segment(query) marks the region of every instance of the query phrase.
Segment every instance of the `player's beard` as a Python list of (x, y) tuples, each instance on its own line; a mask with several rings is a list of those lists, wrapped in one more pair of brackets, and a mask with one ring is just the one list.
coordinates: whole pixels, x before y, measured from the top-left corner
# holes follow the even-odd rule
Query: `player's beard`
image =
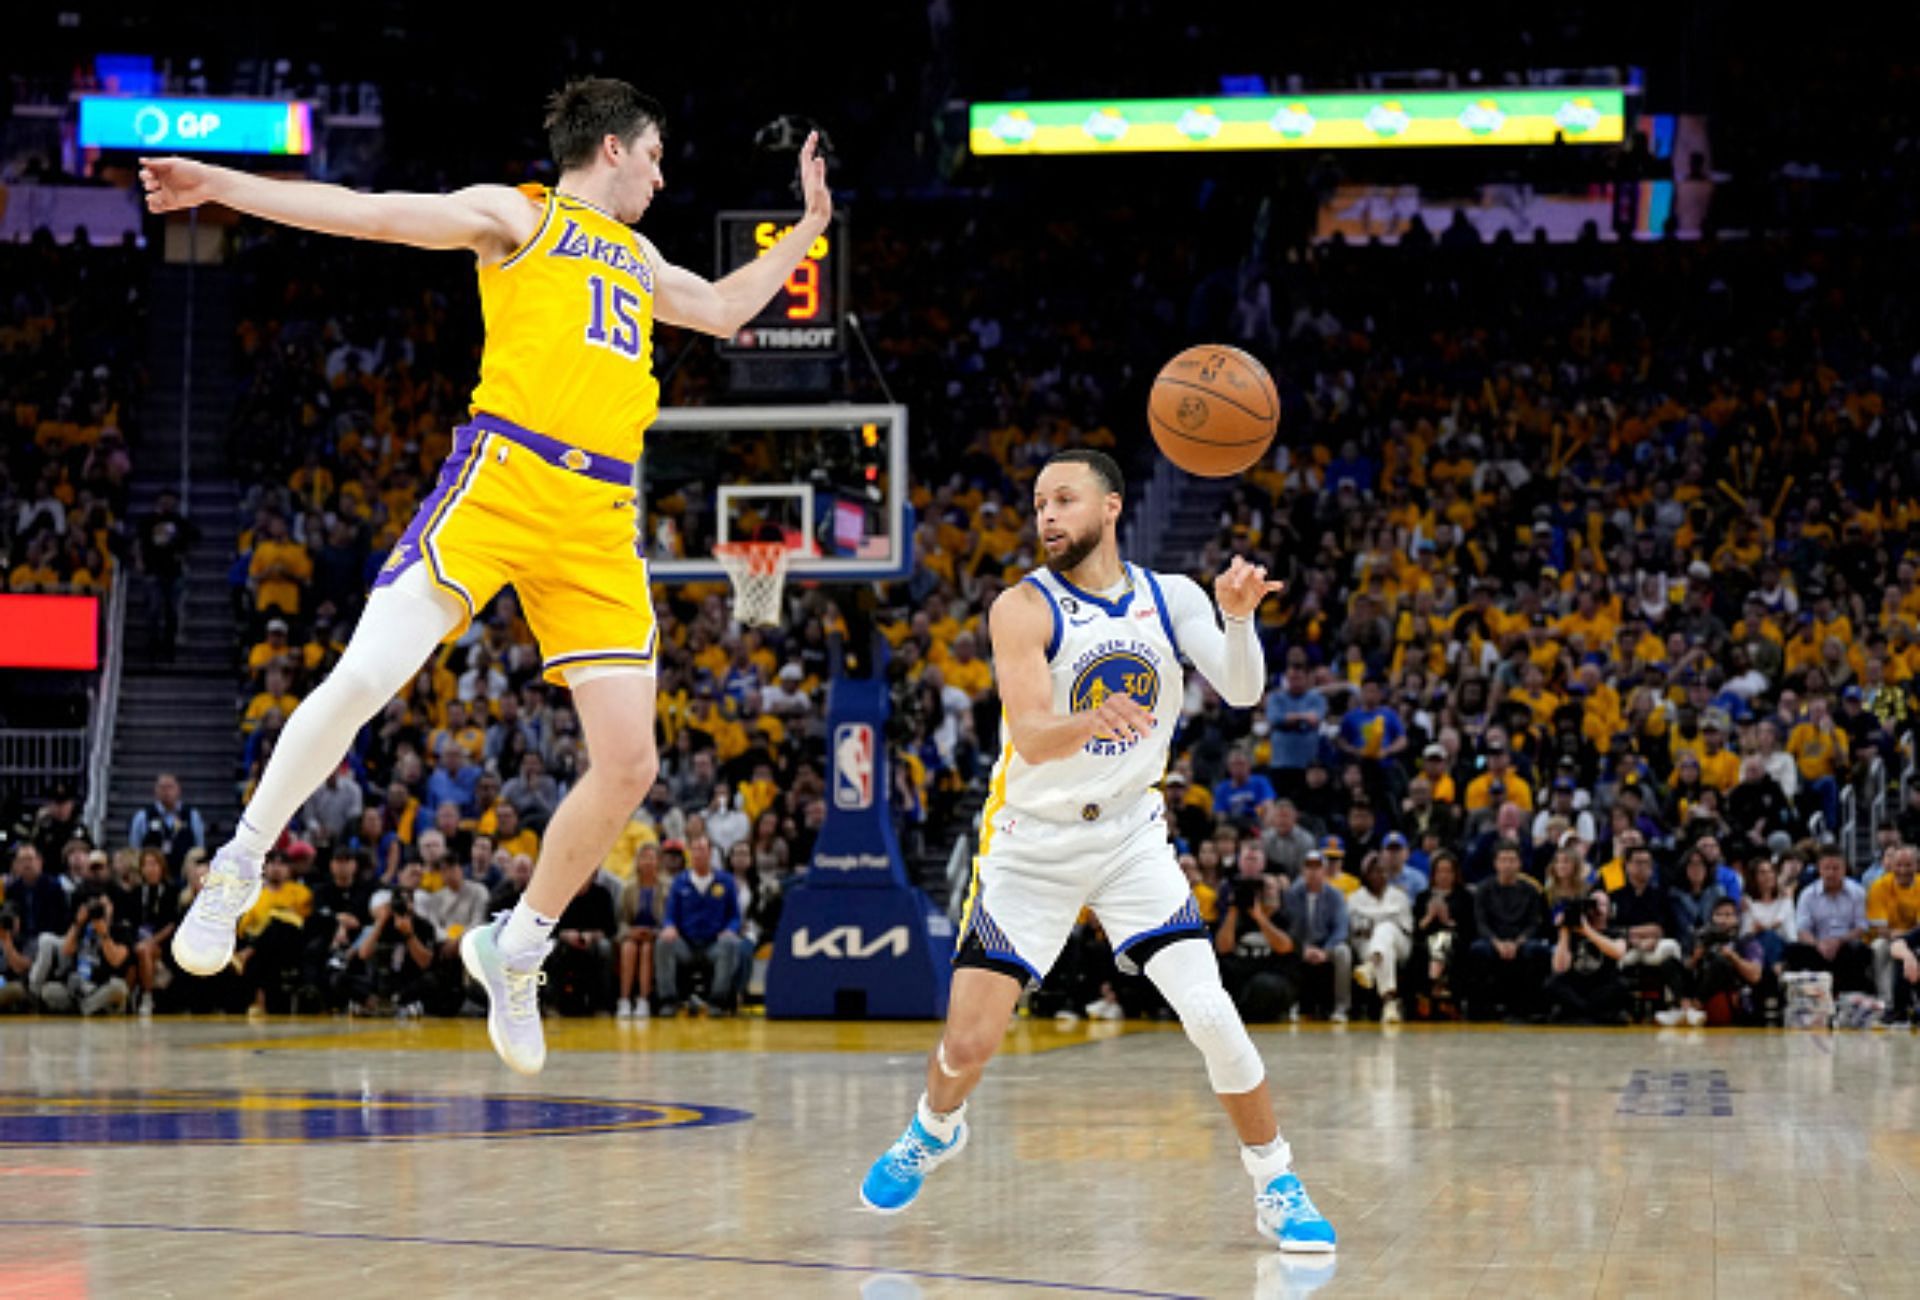
[(1072, 539), (1065, 549), (1056, 556), (1049, 556), (1046, 566), (1057, 575), (1066, 576), (1083, 564), (1099, 546), (1104, 534), (1104, 528), (1096, 527), (1086, 534)]

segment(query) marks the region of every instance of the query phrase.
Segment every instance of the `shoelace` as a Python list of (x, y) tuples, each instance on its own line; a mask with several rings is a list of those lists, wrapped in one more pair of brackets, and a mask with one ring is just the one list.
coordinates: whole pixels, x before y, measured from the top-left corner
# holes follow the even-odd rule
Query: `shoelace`
[(1311, 1201), (1302, 1185), (1296, 1182), (1288, 1191), (1276, 1191), (1271, 1187), (1257, 1194), (1256, 1201), (1260, 1209), (1272, 1212), (1289, 1221), (1300, 1219), (1317, 1219), (1321, 1217)]
[(199, 898), (207, 903), (205, 915), (210, 919), (230, 924), (246, 908), (246, 899), (251, 884), (234, 871), (209, 872)]
[(509, 1021), (523, 1021), (537, 1017), (537, 1003), (538, 989), (546, 983), (546, 975), (544, 970), (522, 973), (507, 969), (505, 974), (507, 1012)]
[(937, 1152), (927, 1147), (910, 1128), (894, 1145), (889, 1154), (890, 1172), (897, 1177), (916, 1176), (922, 1174)]

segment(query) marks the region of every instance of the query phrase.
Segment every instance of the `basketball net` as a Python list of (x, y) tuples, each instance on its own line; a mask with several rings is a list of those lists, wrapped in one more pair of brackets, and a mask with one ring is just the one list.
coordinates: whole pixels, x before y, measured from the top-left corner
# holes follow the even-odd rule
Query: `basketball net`
[(783, 594), (788, 561), (794, 550), (782, 542), (730, 542), (717, 544), (714, 549), (716, 557), (726, 570), (734, 590), (733, 610), (735, 619), (743, 624), (767, 627), (780, 626)]

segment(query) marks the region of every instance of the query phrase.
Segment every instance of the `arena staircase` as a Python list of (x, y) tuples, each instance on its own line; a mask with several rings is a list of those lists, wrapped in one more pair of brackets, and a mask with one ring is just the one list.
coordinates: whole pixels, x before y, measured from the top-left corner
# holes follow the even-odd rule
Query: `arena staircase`
[(185, 411), (190, 472), (185, 506), (201, 533), (189, 557), (188, 591), (175, 654), (169, 663), (154, 654), (158, 619), (140, 591), (129, 590), (125, 658), (112, 751), (107, 830), (110, 845), (124, 844), (132, 814), (151, 800), (154, 777), (164, 770), (179, 776), (187, 799), (206, 818), (210, 838), (224, 837), (238, 817), (236, 695), (237, 632), (227, 578), (238, 532), (237, 488), (230, 471), (227, 440), (233, 398), (231, 289), (226, 271), (205, 266), (194, 268), (191, 314), (188, 268), (168, 265), (154, 272), (151, 293), (150, 387), (143, 415), (144, 438), (135, 468), (131, 513), (136, 522), (152, 511), (162, 490), (181, 487), (180, 432)]
[(1137, 563), (1145, 563), (1159, 572), (1188, 573), (1195, 569), (1206, 543), (1218, 534), (1220, 517), (1231, 497), (1234, 479), (1212, 480), (1177, 474), (1172, 481), (1176, 490), (1166, 493), (1167, 500), (1150, 502), (1150, 508), (1165, 512), (1154, 535), (1151, 555), (1129, 556)]

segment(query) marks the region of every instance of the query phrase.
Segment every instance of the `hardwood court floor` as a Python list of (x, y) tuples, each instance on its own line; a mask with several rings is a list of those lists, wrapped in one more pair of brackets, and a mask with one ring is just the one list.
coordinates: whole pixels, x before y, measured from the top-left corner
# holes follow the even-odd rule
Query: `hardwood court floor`
[(0, 1021), (0, 1296), (352, 1297), (393, 1296), (942, 1297), (1079, 1295), (1284, 1296), (1910, 1296), (1920, 1289), (1920, 1041), (1904, 1034), (1379, 1027), (1258, 1029), (1300, 1170), (1342, 1242), (1332, 1267), (1290, 1269), (1253, 1235), (1250, 1189), (1195, 1052), (1170, 1026), (1018, 1024), (973, 1108), (974, 1139), (904, 1216), (881, 1217), (857, 1209), (857, 1180), (909, 1116), (932, 1026), (726, 1022), (554, 1024), (546, 1074), (524, 1081), (495, 1062), (479, 1023)]

